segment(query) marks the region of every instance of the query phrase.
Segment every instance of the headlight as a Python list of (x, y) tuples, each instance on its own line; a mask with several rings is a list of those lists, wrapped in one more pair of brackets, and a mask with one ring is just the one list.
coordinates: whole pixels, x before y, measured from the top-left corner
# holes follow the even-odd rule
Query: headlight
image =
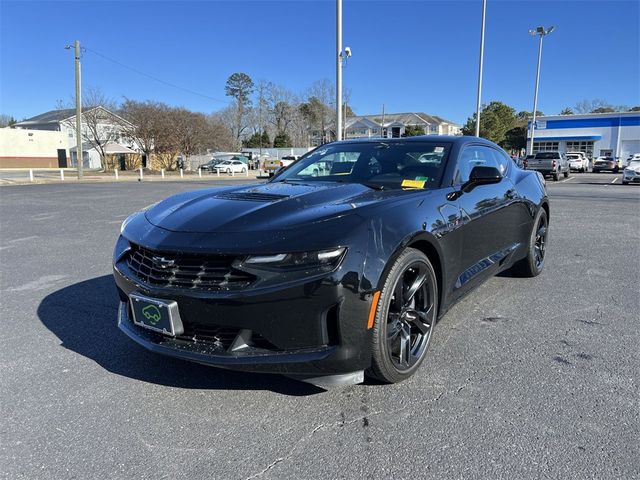
[(347, 248), (340, 248), (311, 252), (285, 253), (270, 255), (259, 255), (246, 257), (240, 264), (247, 269), (254, 269), (274, 271), (295, 271), (313, 269), (318, 269), (322, 271), (331, 271), (339, 264)]

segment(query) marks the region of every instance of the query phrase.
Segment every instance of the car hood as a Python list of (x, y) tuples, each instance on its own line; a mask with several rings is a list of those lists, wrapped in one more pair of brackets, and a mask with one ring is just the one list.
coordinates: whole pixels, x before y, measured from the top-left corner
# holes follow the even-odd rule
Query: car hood
[(280, 182), (259, 185), (191, 191), (172, 196), (156, 205), (145, 212), (147, 220), (155, 226), (168, 230), (178, 232), (210, 233), (219, 232), (245, 232), (289, 229), (355, 214), (368, 205), (382, 201), (389, 201), (409, 192), (401, 190), (377, 191), (360, 184), (319, 183), (307, 184), (292, 184)]
[(636, 165), (638, 166), (627, 166), (626, 169), (631, 170), (636, 172), (640, 172), (640, 165)]

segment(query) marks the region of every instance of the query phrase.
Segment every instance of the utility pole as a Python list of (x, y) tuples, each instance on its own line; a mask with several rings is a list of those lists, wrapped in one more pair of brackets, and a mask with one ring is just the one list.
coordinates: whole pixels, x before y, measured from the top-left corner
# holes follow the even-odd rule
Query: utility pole
[(342, 0), (336, 0), (336, 141), (342, 140)]
[(480, 136), (480, 125), (481, 103), (482, 84), (483, 72), (484, 43), (485, 35), (486, 2), (487, 0), (483, 0), (482, 13), (481, 35), (480, 40), (480, 46), (479, 69), (478, 77), (477, 94), (476, 124), (475, 127), (475, 136), (478, 137)]
[(382, 117), (381, 128), (381, 132), (380, 136), (382, 137), (384, 136), (384, 132), (385, 114), (385, 106), (383, 103), (382, 108)]
[(546, 29), (542, 26), (540, 26), (535, 29), (528, 32), (533, 36), (539, 35), (539, 44), (537, 65), (534, 96), (533, 114), (530, 133), (530, 143), (528, 151), (528, 154), (533, 154), (533, 149), (535, 133), (536, 123), (539, 81), (541, 64), (542, 46), (543, 37), (553, 32), (556, 27), (552, 26)]
[(262, 157), (262, 136), (263, 132), (262, 119), (262, 107), (264, 91), (264, 85), (261, 83), (259, 86), (259, 129), (259, 150), (258, 165)]
[[(75, 57), (75, 87), (76, 109), (76, 144), (77, 154), (76, 158), (77, 162), (77, 173), (78, 179), (82, 179), (83, 175), (83, 163), (82, 140), (82, 133), (81, 128), (82, 122), (81, 99), (81, 66), (80, 62), (81, 56), (81, 52), (80, 41), (76, 40), (74, 43)], [(64, 49), (71, 49), (71, 45), (66, 45)]]
[(345, 100), (343, 108), (343, 133), (342, 137), (343, 139), (346, 138), (346, 130), (347, 110), (347, 103)]

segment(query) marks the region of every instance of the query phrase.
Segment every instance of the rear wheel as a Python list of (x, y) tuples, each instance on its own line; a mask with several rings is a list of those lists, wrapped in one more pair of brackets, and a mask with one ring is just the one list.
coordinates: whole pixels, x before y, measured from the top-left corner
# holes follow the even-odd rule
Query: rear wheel
[(546, 248), (548, 236), (548, 218), (545, 210), (541, 207), (536, 217), (529, 241), (527, 256), (512, 266), (512, 272), (519, 276), (526, 277), (533, 277), (539, 275), (543, 269), (546, 252)]
[(227, 174), (231, 174), (231, 169), (229, 168), (227, 168), (226, 172)]
[(563, 173), (564, 178), (568, 178), (569, 176), (569, 170), (568, 170), (564, 172)]
[(246, 168), (242, 168), (241, 173), (246, 173)]
[(559, 174), (558, 172), (554, 172), (552, 175), (552, 177), (554, 181), (558, 181), (559, 179)]
[(387, 276), (379, 298), (373, 329), (372, 364), (366, 374), (386, 383), (394, 383), (404, 380), (412, 375), (424, 360), (436, 318), (438, 293), (435, 272), (428, 258), (421, 252), (415, 249), (408, 248), (397, 258)]

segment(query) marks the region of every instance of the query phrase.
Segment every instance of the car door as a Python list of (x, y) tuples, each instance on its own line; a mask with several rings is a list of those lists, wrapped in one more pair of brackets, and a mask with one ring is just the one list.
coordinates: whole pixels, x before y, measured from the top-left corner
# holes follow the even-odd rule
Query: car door
[(516, 189), (506, 174), (512, 166), (501, 159), (500, 152), (488, 146), (480, 145), (467, 145), (458, 156), (458, 170), (455, 176), (455, 182), (459, 187), (467, 181), (474, 166), (490, 166), (498, 169), (503, 176), (502, 180), (495, 184), (476, 186), (473, 190), (463, 193), (459, 198), (461, 230), (463, 237), (460, 258), (461, 269), (455, 284), (456, 295), (461, 295), (489, 276), (494, 275), (514, 245), (511, 226), (517, 222), (515, 218), (517, 214), (514, 201), (517, 197)]

